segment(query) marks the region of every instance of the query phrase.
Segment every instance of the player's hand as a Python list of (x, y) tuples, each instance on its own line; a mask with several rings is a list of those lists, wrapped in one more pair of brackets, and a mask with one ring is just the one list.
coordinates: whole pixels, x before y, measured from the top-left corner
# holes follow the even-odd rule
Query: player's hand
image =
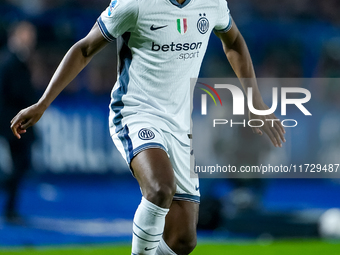
[(14, 135), (19, 139), (20, 139), (22, 134), (26, 133), (26, 129), (34, 125), (41, 117), (46, 109), (46, 108), (38, 104), (35, 104), (31, 106), (20, 111), (11, 121), (11, 128)]
[[(263, 135), (264, 131), (268, 136), (275, 147), (282, 147), (282, 142), (286, 142), (285, 137), (284, 139), (285, 130), (280, 121), (268, 121), (270, 120), (277, 119), (277, 117), (273, 114), (262, 116), (256, 115), (250, 112), (249, 113), (249, 119), (258, 119), (263, 120), (264, 124), (261, 128), (253, 127), (252, 128), (253, 132), (259, 135)], [(270, 108), (267, 105), (262, 102), (255, 108), (258, 110), (266, 110)], [(254, 120), (253, 125), (260, 126), (261, 124), (259, 120), (257, 124)]]

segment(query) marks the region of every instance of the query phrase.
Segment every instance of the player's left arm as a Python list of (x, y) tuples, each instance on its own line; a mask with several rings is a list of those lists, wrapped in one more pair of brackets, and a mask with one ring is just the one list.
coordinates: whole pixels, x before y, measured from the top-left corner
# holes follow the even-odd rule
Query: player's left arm
[[(253, 104), (255, 109), (262, 110), (270, 109), (263, 101), (261, 94), (257, 85), (255, 73), (249, 51), (244, 39), (233, 20), (232, 19), (233, 24), (228, 32), (214, 32), (220, 39), (222, 43), (224, 51), (235, 73), (239, 79), (247, 95), (248, 88), (251, 87), (253, 92)], [(266, 121), (266, 119), (277, 119), (274, 114), (263, 116), (259, 116), (249, 112), (249, 119), (260, 119), (264, 122), (264, 126), (262, 128), (252, 128), (253, 132), (262, 135), (261, 129), (269, 136), (274, 146), (278, 147), (282, 147), (282, 142), (285, 142), (284, 134), (285, 132), (284, 128), (279, 121), (274, 121), (274, 127), (271, 121)]]

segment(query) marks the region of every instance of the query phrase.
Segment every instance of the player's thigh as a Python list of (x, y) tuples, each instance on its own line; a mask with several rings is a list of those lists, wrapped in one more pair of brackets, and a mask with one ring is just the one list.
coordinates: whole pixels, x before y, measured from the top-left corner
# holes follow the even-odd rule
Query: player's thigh
[(174, 251), (179, 250), (187, 249), (188, 246), (193, 249), (196, 244), (196, 235), (198, 219), (199, 208), (199, 204), (194, 202), (176, 200), (172, 202), (169, 212), (166, 217), (166, 221), (165, 226), (163, 237), (165, 241)]
[(200, 199), (199, 185), (199, 181), (198, 177), (191, 169), (191, 165), (193, 165), (194, 159), (193, 155), (191, 153), (190, 143), (189, 139), (181, 139), (171, 134), (166, 134), (166, 139), (168, 144), (172, 144), (168, 148), (168, 152), (171, 163), (174, 170), (177, 186), (176, 194), (174, 196), (174, 200), (183, 200), (191, 202), (195, 202), (199, 203)]
[(163, 149), (157, 148), (152, 148), (141, 151), (133, 158), (131, 162), (131, 167), (133, 171), (134, 175), (139, 183), (144, 197), (150, 201), (162, 207), (169, 207), (171, 203), (174, 194), (176, 190), (176, 181), (173, 169), (171, 163), (167, 154)]
[(151, 202), (161, 207), (166, 208), (170, 207), (173, 195), (176, 189), (176, 181), (172, 166), (167, 153), (167, 145), (162, 130), (147, 122), (142, 122), (138, 119), (129, 119), (130, 122), (124, 125), (124, 127), (117, 132), (111, 128), (112, 138), (117, 148), (129, 166), (140, 185), (144, 197)]

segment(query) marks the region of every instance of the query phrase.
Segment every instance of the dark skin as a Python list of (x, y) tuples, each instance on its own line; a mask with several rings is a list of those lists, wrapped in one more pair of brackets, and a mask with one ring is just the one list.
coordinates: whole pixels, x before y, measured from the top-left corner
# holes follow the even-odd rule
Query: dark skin
[[(249, 52), (246, 43), (233, 20), (233, 25), (231, 29), (226, 33), (218, 33), (216, 34), (220, 39), (222, 43), (223, 49), (235, 73), (239, 79), (246, 93), (249, 87), (253, 88), (253, 97), (254, 107), (259, 110), (262, 109), (266, 110), (268, 107), (263, 101), (261, 96), (257, 85), (256, 78), (253, 66)], [(249, 112), (249, 119), (260, 119), (266, 123), (261, 129), (252, 127), (253, 132), (257, 134), (262, 136), (263, 132), (266, 133), (275, 147), (282, 147), (282, 142), (286, 142), (285, 137), (284, 139), (285, 130), (281, 123), (276, 121), (273, 127), (269, 123), (269, 121), (264, 121), (267, 119), (278, 119), (274, 114), (263, 116), (259, 116)]]
[[(173, 251), (179, 255), (185, 255), (190, 253), (194, 248), (196, 244), (196, 228), (198, 217), (198, 212), (199, 204), (185, 201), (171, 201), (176, 189), (174, 173), (169, 159), (164, 151), (160, 149), (147, 149), (138, 154), (132, 159), (131, 166), (142, 191), (144, 197), (154, 204), (164, 208), (171, 208), (166, 218), (165, 228), (163, 237), (165, 241)], [(96, 23), (87, 36), (75, 44), (67, 53), (56, 71), (43, 95), (37, 103), (27, 108), (22, 110), (15, 116), (11, 122), (11, 128), (14, 135), (19, 139), (25, 133), (27, 129), (38, 121), (48, 107), (62, 90), (66, 87), (91, 60), (93, 56), (109, 44), (102, 35)], [(269, 108), (264, 104), (256, 83), (255, 74), (250, 56), (245, 41), (234, 23), (232, 27), (227, 33), (220, 33), (216, 35), (221, 39), (224, 51), (231, 65), (242, 84), (245, 90), (249, 87), (253, 88), (253, 97), (254, 107), (259, 110), (264, 110)], [(257, 128), (253, 128), (254, 132), (260, 135), (266, 132), (275, 147), (281, 147), (284, 141), (284, 129), (280, 124), (276, 124), (272, 128), (269, 122), (264, 121), (265, 125), (261, 129)], [(251, 113), (249, 118), (256, 119), (272, 119), (276, 118), (274, 114), (267, 116), (257, 116)], [(178, 0), (180, 4), (185, 0)]]
[(141, 188), (143, 195), (146, 199), (163, 208), (170, 208), (169, 212), (166, 217), (165, 227), (164, 231), (163, 238), (168, 245), (177, 255), (188, 254), (193, 250), (196, 245), (196, 227), (198, 219), (199, 204), (185, 201), (173, 201), (172, 199), (176, 189), (175, 175), (171, 164), (166, 152), (161, 149), (154, 148), (142, 151), (132, 159), (131, 164), (134, 174)]

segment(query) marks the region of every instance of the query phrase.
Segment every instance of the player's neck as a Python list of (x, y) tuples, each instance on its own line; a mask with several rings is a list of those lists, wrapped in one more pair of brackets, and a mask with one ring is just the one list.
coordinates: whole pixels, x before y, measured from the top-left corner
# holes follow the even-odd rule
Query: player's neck
[(186, 0), (177, 0), (178, 3), (181, 4)]

